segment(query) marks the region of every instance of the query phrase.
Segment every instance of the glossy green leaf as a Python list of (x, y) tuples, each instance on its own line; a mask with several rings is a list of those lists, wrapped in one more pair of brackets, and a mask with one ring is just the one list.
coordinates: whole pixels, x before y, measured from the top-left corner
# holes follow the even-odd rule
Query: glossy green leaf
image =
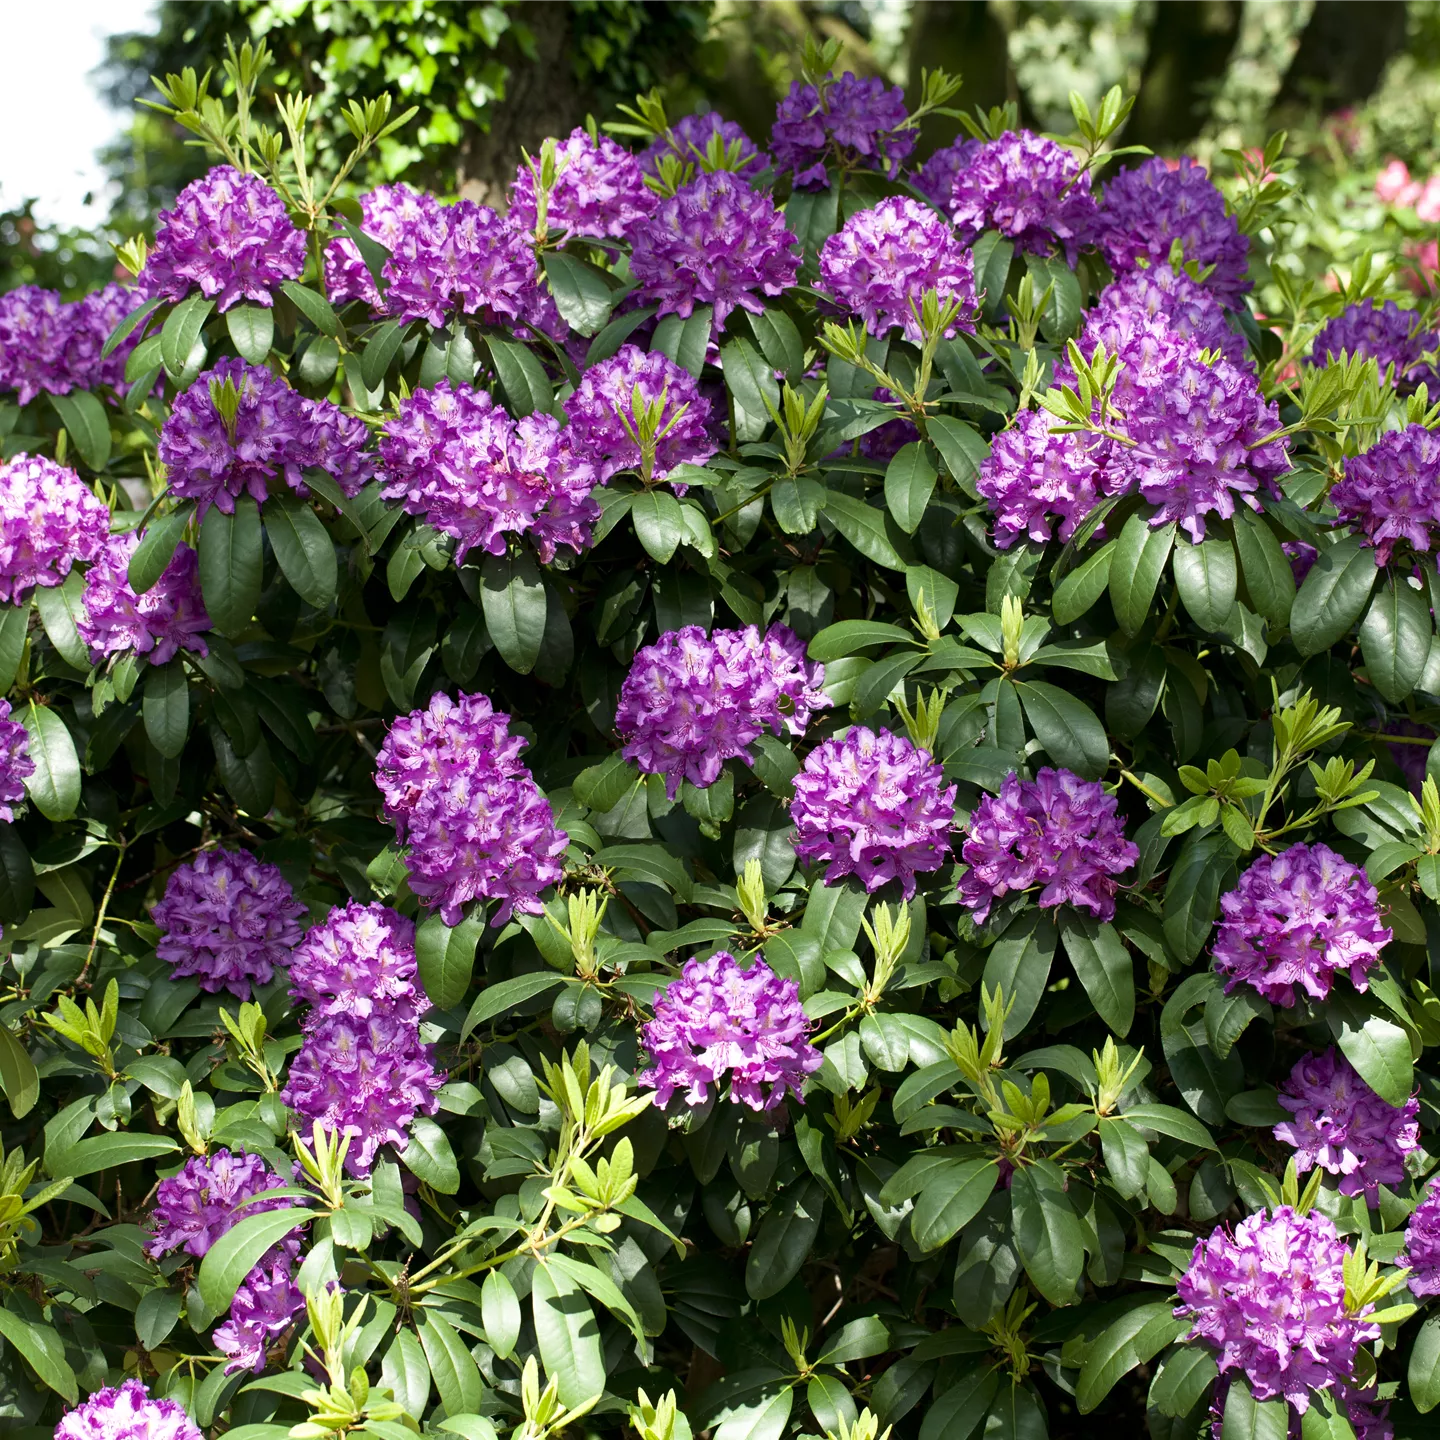
[(36, 807), (47, 819), (57, 822), (70, 819), (78, 807), (81, 790), (81, 770), (73, 739), (65, 723), (56, 711), (40, 705), (32, 697), (23, 710), (17, 710), (14, 716), (26, 729), (29, 739), (28, 752), (35, 769), (24, 781), (27, 794)]
[(91, 471), (98, 472), (104, 470), (110, 458), (112, 443), (109, 417), (100, 399), (88, 390), (72, 390), (68, 395), (50, 394), (49, 399), (80, 457)]
[(264, 511), (265, 529), (282, 572), (301, 599), (317, 610), (325, 610), (335, 598), (338, 581), (338, 570), (334, 545), (329, 534), (308, 503), (293, 495), (270, 497)]
[(500, 655), (511, 669), (522, 675), (530, 673), (538, 659), (545, 634), (547, 597), (536, 560), (528, 551), (512, 556), (487, 556), (482, 567), (480, 597), (488, 631)]
[(247, 495), (236, 500), (233, 515), (226, 515), (217, 505), (209, 508), (201, 525), (198, 546), (199, 572), (205, 607), (214, 627), (231, 636), (238, 633), (250, 624), (261, 590), (263, 571), (263, 550), (260, 513), (253, 499)]
[(1290, 619), (1292, 639), (1302, 656), (1316, 655), (1337, 642), (1359, 618), (1374, 587), (1378, 573), (1373, 550), (1362, 546), (1358, 537), (1349, 536), (1330, 546), (1322, 547), (1294, 600)]
[(1109, 572), (1109, 590), (1113, 609), (1121, 628), (1128, 634), (1137, 634), (1151, 615), (1155, 593), (1176, 539), (1176, 526), (1174, 521), (1153, 529), (1144, 512), (1136, 512), (1127, 520), (1118, 537)]

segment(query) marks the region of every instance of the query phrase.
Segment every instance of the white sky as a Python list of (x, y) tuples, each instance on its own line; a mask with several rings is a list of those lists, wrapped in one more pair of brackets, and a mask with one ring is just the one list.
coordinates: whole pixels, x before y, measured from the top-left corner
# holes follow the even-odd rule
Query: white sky
[[(100, 191), (104, 179), (94, 153), (120, 133), (126, 117), (110, 109), (98, 93), (90, 74), (104, 58), (106, 37), (144, 28), (155, 0), (12, 0), (4, 6), (5, 77), (0, 89), (0, 204), (9, 207), (34, 196), (38, 219), (66, 226), (91, 226), (103, 220), (109, 206)], [(100, 199), (87, 208), (83, 198), (92, 189)]]

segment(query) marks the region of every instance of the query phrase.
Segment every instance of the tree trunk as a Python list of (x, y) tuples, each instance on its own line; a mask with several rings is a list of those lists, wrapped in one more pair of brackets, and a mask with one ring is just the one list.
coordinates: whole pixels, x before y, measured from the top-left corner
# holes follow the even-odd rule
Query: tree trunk
[(1408, 10), (1404, 0), (1318, 0), (1274, 102), (1274, 114), (1293, 113), (1318, 107), (1327, 114), (1365, 100), (1375, 91), (1390, 59), (1405, 43)]
[(1239, 35), (1242, 11), (1240, 0), (1163, 0), (1155, 8), (1136, 106), (1124, 134), (1125, 143), (1146, 145), (1157, 150), (1172, 149), (1197, 136), (1208, 113), (1213, 92), (1224, 75)]
[[(908, 93), (914, 101), (921, 93), (921, 69), (938, 69), (963, 76), (963, 87), (953, 104), (960, 108), (990, 108), (1021, 99), (1009, 57), (1007, 33), (989, 4), (979, 0), (951, 3), (947, 0), (916, 0), (912, 12), (908, 44), (910, 67)], [(923, 122), (921, 140), (916, 153), (921, 158), (956, 139), (962, 128), (957, 121), (934, 115)]]

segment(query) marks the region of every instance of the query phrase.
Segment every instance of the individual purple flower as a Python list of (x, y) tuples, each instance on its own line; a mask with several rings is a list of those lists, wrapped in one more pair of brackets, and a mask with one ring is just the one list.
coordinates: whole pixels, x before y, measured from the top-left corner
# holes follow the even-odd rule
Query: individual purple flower
[(35, 772), (35, 763), (29, 753), (29, 733), (24, 726), (11, 718), (11, 706), (8, 700), (0, 698), (0, 820), (10, 824), (14, 819), (14, 806), (24, 802), (26, 793), (23, 781)]
[(1047, 255), (1060, 248), (1073, 266), (1081, 248), (1092, 241), (1098, 212), (1091, 190), (1072, 151), (1027, 130), (1007, 133), (984, 144), (954, 180), (948, 210), (962, 239), (970, 243), (985, 230), (994, 230), (1012, 240), (1019, 251)]
[[(260, 1156), (220, 1148), (205, 1156), (192, 1156), (178, 1173), (159, 1182), (150, 1221), (151, 1237), (145, 1249), (155, 1259), (181, 1250), (198, 1259), (241, 1220), (255, 1214), (287, 1207), (293, 1202), (285, 1198), (254, 1199), (291, 1183), (270, 1169)], [(280, 1253), (299, 1254), (299, 1225), (280, 1242)]]
[(1282, 542), (1282, 550), (1289, 559), (1294, 579), (1297, 587), (1302, 584), (1318, 557), (1318, 550), (1314, 545), (1298, 542)]
[(535, 915), (542, 911), (539, 894), (562, 878), (567, 835), (556, 828), (553, 810), (518, 757), (528, 742), (509, 733), (509, 716), (495, 711), (484, 695), (461, 696), (457, 702), (438, 692), (427, 707), (395, 720), (379, 752), (375, 778), (384, 800), (384, 816), (395, 825), (398, 844), (406, 847), (411, 889), (427, 904), (438, 907), (447, 926), (459, 924), (463, 906), (476, 899), (501, 901), (493, 925), (506, 923), (514, 910)]
[[(567, 139), (555, 145), (556, 180), (548, 198), (547, 219), (548, 228), (591, 239), (619, 239), (648, 216), (657, 203), (655, 194), (647, 186), (638, 160), (607, 135), (593, 139), (584, 127), (576, 127)], [(524, 230), (534, 232), (537, 221), (536, 176), (529, 163), (520, 164), (510, 191), (509, 220)]]
[(1057, 421), (1045, 411), (1026, 410), (1019, 413), (1013, 425), (994, 436), (988, 456), (980, 464), (976, 488), (980, 497), (988, 502), (995, 517), (994, 544), (1004, 550), (1025, 537), (1042, 544), (1050, 539), (1059, 520), (1058, 537), (1064, 543), (1106, 492), (1107, 465), (1113, 442), (1090, 434), (1060, 431)]
[(300, 939), (299, 918), (306, 912), (279, 869), (242, 851), (215, 849), (202, 851), (190, 864), (179, 867), (170, 876), (163, 899), (152, 909), (152, 919), (162, 933), (157, 945), (157, 956), (171, 966), (171, 978), (196, 977), (205, 992), (226, 991), (247, 1000), (253, 987), (267, 984)]
[(1345, 1195), (1363, 1195), (1371, 1209), (1379, 1204), (1378, 1185), (1397, 1186), (1406, 1179), (1406, 1157), (1419, 1151), (1418, 1096), (1411, 1096), (1403, 1107), (1391, 1106), (1374, 1092), (1344, 1057), (1333, 1048), (1319, 1055), (1307, 1055), (1298, 1062), (1278, 1094), (1278, 1103), (1294, 1117), (1274, 1126), (1274, 1137), (1294, 1148), (1297, 1171), (1302, 1174), (1316, 1167), (1339, 1178), (1339, 1192)]
[(1156, 155), (1132, 168), (1118, 172), (1105, 186), (1098, 221), (1097, 242), (1116, 274), (1135, 268), (1145, 257), (1156, 265), (1166, 265), (1175, 239), (1182, 241), (1184, 261), (1212, 271), (1202, 282), (1227, 307), (1238, 308), (1251, 285), (1246, 277), (1248, 242), (1204, 168), (1187, 156), (1172, 163)]
[(1396, 1257), (1395, 1264), (1410, 1268), (1406, 1283), (1412, 1295), (1419, 1299), (1440, 1295), (1440, 1179), (1431, 1178), (1406, 1226), (1404, 1251)]
[(34, 285), (22, 285), (0, 295), (0, 389), (15, 391), (20, 404), (28, 404), (42, 393), (65, 394), (72, 385), (66, 351), (70, 330), (67, 309), (57, 293)]
[(591, 497), (593, 474), (573, 457), (567, 437), (553, 417), (537, 413), (515, 420), (485, 392), (455, 387), (443, 379), (432, 390), (419, 390), (400, 403), (395, 418), (386, 423), (380, 445), (384, 497), (401, 500), (406, 510), (457, 540), (456, 564), (475, 548), (503, 556), (510, 536), (529, 534), (543, 562), (550, 563), (560, 543), (578, 552), (588, 548), (600, 508)]
[(634, 231), (630, 268), (637, 283), (636, 298), (642, 304), (655, 303), (661, 316), (675, 313), (687, 319), (698, 305), (713, 305), (713, 331), (719, 332), (736, 306), (757, 314), (763, 310), (762, 296), (777, 296), (794, 283), (799, 265), (795, 239), (769, 193), (753, 190), (732, 173), (702, 174), (674, 195), (662, 199), (648, 222)]
[(1347, 972), (1357, 991), (1368, 988), (1367, 972), (1375, 965), (1393, 933), (1380, 923), (1377, 892), (1364, 873), (1324, 845), (1298, 843), (1276, 856), (1262, 855), (1240, 877), (1234, 889), (1221, 897), (1221, 916), (1213, 949), (1215, 968), (1224, 976), (1226, 993), (1246, 983), (1269, 1001), (1286, 1008), (1295, 1006), (1297, 986), (1316, 1001), (1327, 998), (1336, 973)]
[(430, 1048), (421, 1042), (416, 1022), (379, 1008), (366, 1018), (337, 1013), (306, 1028), (300, 1053), (291, 1063), (281, 1100), (303, 1118), (307, 1132), (313, 1122), (351, 1140), (345, 1163), (352, 1175), (368, 1175), (381, 1146), (388, 1144), (404, 1151), (415, 1116), (434, 1114), (438, 1107), (437, 1093), (446, 1078), (432, 1063)]
[(667, 479), (678, 464), (704, 465), (719, 448), (706, 429), (711, 407), (691, 374), (659, 351), (646, 351), (626, 343), (613, 356), (590, 367), (564, 405), (569, 422), (564, 434), (574, 459), (593, 468), (596, 483), (604, 483), (621, 470), (635, 470), (646, 484)]
[(779, 104), (769, 143), (778, 169), (793, 171), (793, 184), (798, 189), (825, 188), (829, 183), (827, 167), (880, 171), (893, 179), (916, 145), (917, 131), (913, 128), (903, 128), (908, 117), (902, 89), (887, 86), (877, 77), (861, 78), (847, 72), (838, 77), (827, 77), (820, 87), (795, 81)]
[(166, 664), (181, 649), (204, 656), (209, 652), (204, 636), (211, 623), (201, 596), (196, 552), (184, 542), (178, 545), (164, 572), (149, 590), (137, 595), (128, 581), (128, 565), (140, 541), (139, 531), (110, 537), (103, 551), (86, 574), (82, 614), (76, 618), (76, 628), (95, 662), (120, 651), (147, 656), (152, 665)]
[(1287, 1205), (1248, 1216), (1237, 1225), (1232, 1237), (1219, 1227), (1196, 1245), (1190, 1266), (1177, 1285), (1180, 1304), (1175, 1317), (1192, 1320), (1189, 1340), (1202, 1340), (1214, 1348), (1221, 1374), (1242, 1373), (1259, 1401), (1283, 1398), (1302, 1415), (1308, 1409), (1314, 1392), (1330, 1388), (1351, 1376), (1359, 1346), (1379, 1337), (1379, 1326), (1369, 1319), (1373, 1306), (1353, 1315), (1346, 1310), (1343, 1267), (1347, 1252), (1332, 1222), (1317, 1210), (1301, 1215)]
[(1440, 435), (1415, 422), (1398, 431), (1386, 431), (1367, 452), (1344, 459), (1344, 476), (1329, 492), (1341, 523), (1353, 526), (1364, 542), (1374, 548), (1377, 567), (1387, 565), (1402, 542), (1419, 555), (1440, 547)]
[(331, 911), (325, 922), (310, 929), (289, 959), (290, 997), (311, 1008), (306, 1020), (307, 1027), (329, 1016), (349, 1015), (362, 1020), (381, 1010), (403, 1019), (415, 1021), (424, 1005), (418, 987), (414, 923), (389, 907), (352, 900), (345, 906)]
[(1138, 861), (1139, 847), (1126, 839), (1116, 800), (1097, 782), (1086, 781), (1066, 769), (1041, 768), (1032, 782), (1011, 772), (997, 795), (984, 795), (974, 812), (961, 854), (970, 868), (959, 880), (960, 900), (983, 925), (994, 902), (1011, 893), (1042, 887), (1036, 903), (1044, 909), (1070, 905), (1106, 922), (1114, 918), (1117, 878)]
[[(424, 221), (434, 222), (443, 210), (439, 201), (402, 183), (379, 186), (359, 198), (362, 215), (360, 231), (394, 254), (413, 227)], [(326, 288), (332, 302), (338, 304), (359, 299), (375, 310), (384, 309), (384, 302), (375, 280), (365, 263), (355, 242), (346, 235), (330, 242), (326, 249), (325, 266)]]
[(293, 1280), (291, 1258), (282, 1251), (272, 1250), (243, 1280), (232, 1300), (228, 1320), (214, 1331), (212, 1338), (217, 1348), (230, 1358), (224, 1368), (226, 1375), (248, 1370), (257, 1375), (264, 1370), (269, 1348), (294, 1322), (305, 1309), (305, 1298)]
[(654, 1016), (643, 1028), (643, 1044), (652, 1065), (637, 1078), (640, 1085), (655, 1088), (657, 1106), (668, 1107), (675, 1090), (684, 1091), (684, 1103), (692, 1108), (708, 1102), (712, 1085), (718, 1090), (728, 1074), (731, 1102), (759, 1111), (775, 1110), (790, 1093), (799, 1098), (807, 1076), (822, 1066), (823, 1057), (807, 1038), (812, 1026), (801, 1005), (795, 981), (781, 978), (760, 958), (743, 969), (732, 954), (720, 951), (705, 959), (692, 959), (655, 1001)]
[(917, 874), (937, 870), (950, 858), (956, 785), (945, 786), (942, 767), (909, 740), (888, 731), (853, 726), (842, 739), (826, 739), (807, 758), (795, 780), (790, 815), (796, 827), (795, 851), (805, 864), (826, 863), (825, 884), (834, 886), (853, 874), (871, 893), (892, 880), (898, 882), (907, 901), (914, 896)]
[(297, 279), (303, 272), (306, 256), (305, 237), (291, 221), (280, 197), (259, 177), (222, 164), (181, 190), (173, 209), (160, 212), (156, 238), (140, 280), (149, 293), (179, 302), (194, 287), (216, 301), (222, 313), (243, 300), (269, 307), (273, 302), (271, 292), (285, 280)]
[(771, 157), (757, 148), (740, 126), (712, 112), (683, 116), (652, 142), (637, 158), (643, 174), (658, 177), (661, 158), (669, 154), (701, 171), (706, 169), (712, 137), (718, 135), (727, 159), (734, 147), (736, 162), (723, 167), (751, 180), (771, 166)]
[[(368, 449), (369, 429), (357, 415), (348, 414), (326, 399), (307, 399), (301, 398), (298, 447), (305, 468), (318, 468), (330, 476), (347, 496), (354, 497), (375, 475), (375, 457)], [(309, 495), (309, 489), (304, 483), (292, 485), (301, 496)]]
[(814, 710), (830, 707), (831, 702), (823, 690), (825, 672), (823, 663), (809, 660), (805, 643), (787, 625), (775, 623), (761, 636), (755, 626), (736, 632), (717, 632), (717, 641), (723, 644), (742, 645), (749, 649), (759, 649), (770, 679), (779, 692), (774, 715), (767, 715), (767, 724), (779, 731), (780, 725), (793, 736), (803, 736)]
[(956, 300), (963, 306), (957, 319), (945, 332), (948, 337), (962, 329), (973, 333), (972, 315), (976, 307), (973, 259), (947, 223), (924, 204), (906, 197), (888, 197), (869, 209), (857, 211), (821, 248), (819, 259), (821, 287), (838, 302), (860, 315), (870, 333), (879, 337), (900, 325), (905, 339), (918, 343), (923, 339), (918, 313), (925, 293), (935, 290), (942, 305)]
[(1229, 324), (1226, 312), (1213, 292), (1183, 273), (1175, 271), (1167, 264), (1159, 263), (1125, 272), (1101, 292), (1094, 311), (1128, 311), (1162, 319), (1179, 339), (1192, 341), (1203, 350), (1219, 351), (1233, 365), (1243, 369), (1252, 367), (1245, 338)]
[(1375, 358), (1383, 380), (1388, 368), (1394, 366), (1394, 384), (1401, 393), (1411, 392), (1423, 381), (1432, 393), (1440, 381), (1433, 367), (1424, 363), (1423, 354), (1440, 344), (1440, 336), (1425, 327), (1422, 315), (1413, 310), (1403, 310), (1392, 300), (1378, 306), (1374, 300), (1363, 300), (1351, 305), (1323, 326), (1312, 343), (1310, 363), (1317, 365), (1332, 363), (1343, 354), (1365, 359)]
[(973, 138), (962, 136), (949, 145), (936, 151), (917, 169), (909, 177), (911, 185), (941, 211), (948, 214), (956, 177), (971, 164), (980, 151), (983, 142)]
[(139, 1380), (131, 1378), (118, 1387), (103, 1388), (93, 1393), (80, 1405), (65, 1414), (54, 1431), (54, 1440), (202, 1440), (202, 1434), (181, 1405), (172, 1399), (154, 1399)]
[(75, 472), (47, 458), (19, 453), (0, 469), (0, 603), (17, 604), (27, 599), (34, 587), (60, 586), (76, 563), (94, 561), (107, 540), (110, 521), (110, 510), (82, 483)]

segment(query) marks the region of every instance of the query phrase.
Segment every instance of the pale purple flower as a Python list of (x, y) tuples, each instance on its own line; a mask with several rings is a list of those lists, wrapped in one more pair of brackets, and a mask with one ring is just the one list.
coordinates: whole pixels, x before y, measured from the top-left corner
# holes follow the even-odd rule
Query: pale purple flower
[(299, 918), (306, 913), (279, 869), (243, 852), (215, 849), (202, 851), (190, 864), (178, 867), (170, 876), (163, 899), (153, 908), (152, 919), (161, 931), (156, 954), (171, 967), (171, 978), (196, 977), (205, 992), (226, 991), (247, 1000), (254, 986), (266, 985), (300, 938)]
[(146, 298), (140, 291), (112, 282), (66, 307), (69, 324), (65, 358), (70, 382), (75, 388), (90, 390), (106, 385), (118, 388), (124, 383), (124, 371), (129, 354), (139, 342), (141, 331), (136, 329), (107, 356), (102, 357), (101, 352), (118, 324)]
[(1379, 962), (1381, 951), (1393, 936), (1380, 922), (1377, 891), (1363, 872), (1324, 845), (1298, 843), (1276, 856), (1262, 855), (1241, 875), (1234, 890), (1221, 897), (1221, 915), (1212, 952), (1216, 969), (1224, 976), (1226, 993), (1246, 983), (1268, 1000), (1287, 1009), (1295, 1005), (1297, 985), (1314, 1000), (1327, 998), (1336, 973), (1347, 972), (1357, 991), (1368, 989), (1367, 972)]
[(93, 561), (100, 552), (109, 533), (110, 511), (81, 481), (75, 472), (44, 457), (18, 453), (0, 469), (0, 603), (17, 604), (27, 599), (34, 587), (60, 586), (76, 563)]
[[(585, 128), (578, 127), (555, 147), (556, 179), (549, 197), (547, 220), (548, 228), (591, 239), (619, 239), (644, 220), (656, 205), (656, 196), (646, 185), (638, 159), (612, 139), (603, 135), (593, 139)], [(510, 190), (509, 220), (524, 230), (533, 232), (537, 222), (536, 177), (529, 163), (521, 162)], [(533, 160), (537, 170), (541, 164), (538, 153)]]
[(948, 214), (956, 177), (971, 164), (980, 151), (983, 142), (967, 136), (962, 136), (949, 145), (934, 152), (924, 163), (910, 174), (909, 179), (912, 186), (941, 211)]
[(943, 770), (930, 754), (890, 731), (853, 726), (842, 739), (827, 739), (808, 756), (794, 783), (795, 795), (790, 807), (797, 856), (806, 864), (826, 863), (825, 884), (836, 885), (852, 874), (871, 892), (895, 880), (907, 900), (914, 896), (917, 874), (937, 870), (950, 858), (956, 786), (945, 786)]
[(738, 163), (731, 167), (735, 173), (752, 180), (771, 165), (770, 156), (757, 148), (740, 126), (712, 112), (683, 116), (659, 136), (637, 157), (642, 173), (658, 177), (660, 159), (669, 154), (699, 170), (705, 169), (712, 139), (717, 133), (726, 152), (738, 142)]
[(779, 104), (769, 143), (778, 169), (792, 171), (795, 188), (825, 188), (830, 184), (826, 166), (877, 171), (894, 178), (916, 144), (917, 130), (903, 127), (908, 117), (902, 89), (888, 86), (878, 77), (861, 78), (847, 72), (838, 77), (827, 77), (820, 87), (795, 81)]
[(1440, 1180), (1432, 1176), (1406, 1226), (1404, 1251), (1396, 1257), (1396, 1264), (1410, 1268), (1406, 1283), (1413, 1296), (1423, 1298), (1440, 1295)]
[[(439, 201), (402, 183), (379, 186), (359, 198), (362, 218), (359, 228), (362, 234), (374, 240), (392, 253), (401, 248), (405, 236), (423, 221), (433, 221), (440, 216), (442, 208)], [(327, 245), (325, 261), (326, 289), (332, 302), (339, 304), (352, 300), (363, 301), (375, 310), (384, 309), (384, 302), (375, 280), (362, 258), (358, 246), (347, 236), (341, 236)]]
[(0, 389), (15, 391), (20, 404), (26, 405), (42, 393), (67, 394), (72, 384), (65, 351), (71, 330), (67, 309), (57, 293), (34, 285), (22, 285), (0, 295)]
[(139, 1380), (131, 1378), (118, 1387), (108, 1387), (94, 1392), (80, 1405), (65, 1414), (54, 1431), (54, 1440), (203, 1440), (201, 1432), (181, 1405), (174, 1400), (153, 1398)]
[(1440, 344), (1440, 335), (1425, 327), (1422, 316), (1415, 310), (1403, 310), (1392, 300), (1380, 305), (1373, 300), (1363, 300), (1351, 305), (1323, 326), (1312, 343), (1310, 364), (1327, 365), (1343, 354), (1377, 361), (1382, 380), (1390, 366), (1394, 366), (1394, 385), (1403, 394), (1414, 390), (1422, 381), (1433, 396), (1440, 379), (1433, 366), (1424, 363), (1423, 354)]
[(418, 987), (414, 923), (389, 907), (352, 901), (332, 911), (324, 922), (310, 929), (289, 959), (290, 996), (294, 1001), (311, 1007), (305, 1023), (308, 1027), (327, 1017), (346, 1014), (362, 1020), (381, 1010), (407, 1020), (416, 1020), (424, 1004)]
[(35, 772), (35, 763), (29, 753), (29, 734), (25, 727), (11, 718), (11, 703), (6, 699), (0, 699), (0, 820), (9, 823), (14, 821), (14, 806), (24, 802), (26, 793), (23, 781)]
[(1041, 887), (1036, 903), (1043, 909), (1071, 905), (1105, 922), (1114, 918), (1117, 878), (1138, 861), (1139, 847), (1126, 839), (1116, 800), (1097, 782), (1086, 781), (1066, 769), (1041, 768), (1032, 782), (1011, 772), (998, 795), (984, 795), (972, 816), (961, 856), (970, 868), (959, 881), (960, 900), (984, 924), (994, 902), (1009, 894)]
[(1059, 422), (1043, 410), (1020, 411), (1013, 425), (994, 436), (989, 455), (981, 462), (976, 486), (979, 496), (988, 502), (995, 517), (994, 544), (1004, 550), (1026, 537), (1043, 545), (1056, 532), (1061, 542), (1068, 541), (1077, 527), (1108, 490), (1107, 482), (1115, 478), (1108, 464), (1114, 443), (1096, 435), (1058, 430)]
[(1219, 351), (1232, 364), (1242, 369), (1253, 368), (1244, 336), (1230, 326), (1226, 312), (1214, 292), (1163, 262), (1126, 271), (1102, 291), (1089, 319), (1093, 320), (1097, 313), (1128, 312), (1162, 319), (1178, 338), (1195, 342), (1201, 349)]
[(264, 1370), (269, 1346), (289, 1328), (305, 1309), (305, 1298), (293, 1280), (291, 1259), (284, 1251), (272, 1250), (244, 1279), (232, 1299), (228, 1320), (214, 1331), (212, 1338), (217, 1348), (230, 1358), (224, 1372), (230, 1374), (245, 1370), (258, 1374)]
[(639, 1085), (656, 1089), (657, 1106), (668, 1106), (675, 1091), (682, 1090), (686, 1106), (702, 1106), (729, 1075), (731, 1101), (761, 1112), (778, 1108), (789, 1093), (799, 1098), (807, 1076), (822, 1066), (823, 1056), (807, 1039), (812, 1026), (801, 1005), (795, 981), (780, 978), (758, 957), (745, 969), (729, 953), (720, 951), (705, 959), (692, 959), (655, 1001), (653, 1018), (643, 1028), (643, 1045), (652, 1065), (638, 1077)]
[(203, 656), (209, 654), (204, 635), (211, 623), (201, 595), (196, 551), (182, 542), (156, 584), (138, 596), (129, 584), (128, 565), (141, 540), (137, 531), (110, 537), (103, 551), (86, 574), (82, 614), (76, 618), (76, 629), (96, 663), (111, 653), (130, 651), (147, 657), (152, 665), (164, 665), (182, 649)]
[[(205, 1156), (192, 1156), (178, 1173), (159, 1182), (150, 1221), (151, 1237), (145, 1249), (155, 1259), (180, 1250), (200, 1260), (218, 1240), (243, 1219), (255, 1214), (280, 1209), (294, 1203), (286, 1198), (254, 1199), (292, 1183), (274, 1172), (259, 1156), (220, 1148)], [(299, 1225), (279, 1243), (282, 1253), (299, 1254)]]
[(1398, 431), (1386, 431), (1365, 453), (1345, 458), (1343, 479), (1332, 487), (1330, 497), (1338, 512), (1340, 523), (1352, 525), (1365, 543), (1373, 547), (1377, 566), (1387, 565), (1401, 543), (1419, 555), (1440, 547), (1440, 444), (1440, 435), (1415, 422)]

